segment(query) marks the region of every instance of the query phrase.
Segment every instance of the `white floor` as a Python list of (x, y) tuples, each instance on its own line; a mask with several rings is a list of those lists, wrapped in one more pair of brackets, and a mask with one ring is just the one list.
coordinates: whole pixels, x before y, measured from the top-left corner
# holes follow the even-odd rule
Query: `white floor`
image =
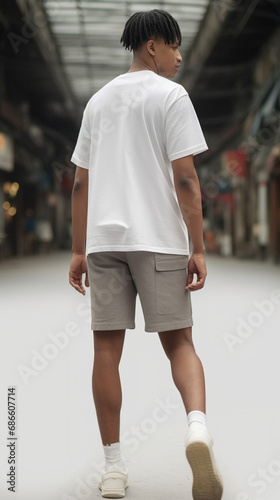
[[(80, 500), (101, 498), (97, 486), (98, 473), (102, 466), (102, 451), (91, 393), (92, 349), (92, 335), (89, 324), (89, 293), (85, 299), (69, 286), (67, 277), (70, 254), (66, 252), (9, 261), (0, 263), (1, 342), (0, 367), (0, 496), (2, 500)], [(205, 290), (193, 294), (194, 334), (197, 351), (203, 362), (207, 380), (208, 424), (215, 441), (215, 452), (225, 483), (224, 500), (278, 500), (280, 493), (280, 402), (279, 394), (280, 372), (280, 269), (274, 264), (208, 257), (208, 276)], [(122, 433), (123, 451), (128, 463), (131, 482), (126, 497), (131, 500), (191, 500), (191, 473), (184, 456), (185, 416), (179, 395), (173, 385), (168, 364), (155, 334), (144, 334), (142, 312), (137, 308), (137, 329), (128, 331), (121, 368), (123, 387)], [(7, 479), (8, 467), (7, 391), (9, 386), (15, 386), (17, 402), (16, 493), (8, 491)]]

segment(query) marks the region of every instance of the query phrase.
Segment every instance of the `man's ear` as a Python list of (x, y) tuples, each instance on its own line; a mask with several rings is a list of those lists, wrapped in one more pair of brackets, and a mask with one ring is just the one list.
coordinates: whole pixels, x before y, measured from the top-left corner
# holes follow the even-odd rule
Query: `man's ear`
[(153, 41), (152, 39), (147, 42), (146, 43), (146, 47), (148, 52), (153, 56), (155, 56), (156, 51), (155, 48), (156, 43), (154, 39)]

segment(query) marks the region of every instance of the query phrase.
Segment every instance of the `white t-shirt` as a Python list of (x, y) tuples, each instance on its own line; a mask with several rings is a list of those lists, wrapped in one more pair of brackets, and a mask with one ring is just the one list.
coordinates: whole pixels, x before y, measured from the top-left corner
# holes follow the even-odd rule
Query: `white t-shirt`
[(188, 232), (180, 210), (175, 189), (171, 161), (191, 154), (195, 155), (208, 149), (196, 114), (187, 92), (182, 86), (147, 70), (120, 75), (105, 86), (90, 99), (84, 111), (83, 118), (76, 146), (71, 160), (78, 166), (89, 170), (89, 189), (86, 254), (103, 251), (147, 251), (163, 253), (188, 255), (189, 251)]

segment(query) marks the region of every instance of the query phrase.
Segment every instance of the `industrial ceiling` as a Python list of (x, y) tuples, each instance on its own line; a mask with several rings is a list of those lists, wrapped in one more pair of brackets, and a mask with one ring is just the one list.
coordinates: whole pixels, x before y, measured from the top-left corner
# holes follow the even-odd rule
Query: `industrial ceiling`
[(133, 0), (116, 2), (108, 0), (43, 0), (44, 5), (52, 32), (59, 52), (63, 68), (77, 101), (82, 105), (97, 91), (105, 84), (118, 75), (127, 71), (132, 59), (131, 53), (123, 48), (119, 41), (126, 21), (134, 12), (155, 9), (162, 9), (171, 13), (179, 23), (183, 38), (180, 52), (184, 56), (196, 36), (210, 0), (198, 0), (194, 1), (174, 0), (155, 2)]

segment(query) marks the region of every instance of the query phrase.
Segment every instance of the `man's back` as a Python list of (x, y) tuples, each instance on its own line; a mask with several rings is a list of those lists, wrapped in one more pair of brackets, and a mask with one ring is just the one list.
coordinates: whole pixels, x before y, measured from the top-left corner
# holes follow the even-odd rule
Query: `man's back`
[(121, 75), (108, 84), (92, 97), (85, 110), (83, 122), (78, 142), (73, 157), (74, 162), (89, 170), (88, 252), (119, 250), (123, 251), (142, 250), (183, 254), (188, 253), (188, 235), (178, 203), (174, 186), (171, 162), (179, 156), (198, 153), (207, 148), (188, 94), (183, 87), (150, 71), (145, 70)]

